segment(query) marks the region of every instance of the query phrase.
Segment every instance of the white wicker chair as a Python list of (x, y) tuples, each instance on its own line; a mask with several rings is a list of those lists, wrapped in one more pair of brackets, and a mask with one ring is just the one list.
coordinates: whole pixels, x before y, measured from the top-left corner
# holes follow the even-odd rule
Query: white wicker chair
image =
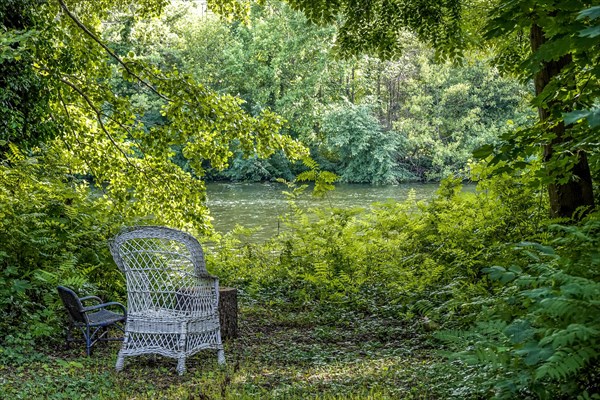
[(185, 359), (203, 349), (216, 349), (219, 364), (226, 363), (221, 338), (218, 310), (219, 287), (217, 278), (207, 273), (202, 249), (198, 241), (189, 234), (169, 228), (153, 226), (132, 228), (117, 235), (109, 244), (115, 262), (125, 275), (127, 284), (128, 308), (124, 341), (117, 360), (116, 369), (121, 370), (124, 365), (124, 357), (146, 354), (157, 354), (178, 359), (177, 371), (180, 375), (185, 372)]

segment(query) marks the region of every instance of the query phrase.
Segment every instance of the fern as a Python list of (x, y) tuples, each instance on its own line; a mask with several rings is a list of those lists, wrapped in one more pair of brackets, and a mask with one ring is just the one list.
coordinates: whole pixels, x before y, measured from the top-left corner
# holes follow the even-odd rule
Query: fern
[(547, 377), (558, 381), (570, 378), (584, 367), (589, 364), (589, 362), (598, 356), (598, 352), (591, 348), (587, 348), (575, 349), (567, 347), (563, 347), (559, 350), (555, 351), (553, 355), (536, 370), (535, 379), (543, 379)]
[(26, 157), (14, 143), (10, 143), (8, 144), (9, 152), (5, 153), (5, 157), (13, 164), (17, 164), (27, 159), (26, 158)]
[[(594, 370), (589, 367), (600, 362), (600, 281), (589, 278), (598, 276), (597, 250), (600, 246), (600, 238), (589, 233), (598, 231), (598, 213), (590, 215), (587, 221), (579, 227), (553, 228), (565, 234), (554, 241), (554, 248), (530, 243), (522, 243), (517, 248), (531, 263), (522, 268), (518, 267), (505, 268), (497, 266), (485, 269), (489, 277), (500, 284), (494, 308), (479, 315), (480, 322), (471, 330), (471, 335), (480, 335), (479, 341), (472, 350), (455, 352), (455, 357), (478, 365), (493, 366), (495, 372), (486, 383), (495, 388), (497, 398), (511, 397), (529, 391), (545, 397), (549, 393), (571, 397), (583, 397), (590, 389), (588, 375), (594, 376)], [(472, 340), (463, 340), (462, 346), (472, 345)], [(586, 271), (581, 275), (573, 275), (577, 271)]]
[(322, 197), (330, 191), (335, 189), (334, 183), (340, 178), (335, 174), (331, 172), (322, 170), (316, 161), (309, 157), (304, 157), (303, 164), (310, 169), (297, 175), (296, 181), (301, 182), (312, 181), (315, 185), (313, 191), (313, 195), (317, 197)]

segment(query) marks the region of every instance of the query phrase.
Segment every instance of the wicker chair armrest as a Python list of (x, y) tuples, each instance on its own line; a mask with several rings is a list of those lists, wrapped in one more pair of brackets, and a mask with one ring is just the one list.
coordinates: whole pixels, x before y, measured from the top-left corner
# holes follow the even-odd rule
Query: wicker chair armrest
[(178, 295), (182, 295), (186, 296), (195, 297), (200, 293), (202, 289), (209, 287), (214, 287), (217, 291), (219, 288), (219, 279), (213, 276), (204, 274), (199, 276), (200, 280), (204, 280), (204, 284), (198, 282), (198, 284), (180, 288), (178, 291)]
[(87, 297), (82, 297), (78, 299), (82, 302), (88, 300), (94, 300), (100, 302), (98, 303), (102, 303), (102, 299), (97, 296), (85, 296)]
[(109, 303), (105, 303), (84, 308), (83, 311), (86, 312), (102, 309), (112, 306), (116, 306), (122, 309), (124, 315), (126, 315), (126, 307), (122, 304), (118, 302), (107, 302)]
[(206, 279), (216, 281), (218, 282), (218, 277), (211, 275), (207, 273), (203, 273), (198, 275), (198, 277), (202, 279)]

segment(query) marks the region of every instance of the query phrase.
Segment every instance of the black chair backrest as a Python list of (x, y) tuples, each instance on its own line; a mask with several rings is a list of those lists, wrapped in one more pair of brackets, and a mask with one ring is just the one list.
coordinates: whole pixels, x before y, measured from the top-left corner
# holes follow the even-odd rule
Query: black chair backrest
[(66, 287), (62, 286), (58, 286), (57, 289), (64, 305), (73, 321), (76, 323), (87, 323), (87, 317), (83, 310), (83, 306), (76, 293), (72, 290)]

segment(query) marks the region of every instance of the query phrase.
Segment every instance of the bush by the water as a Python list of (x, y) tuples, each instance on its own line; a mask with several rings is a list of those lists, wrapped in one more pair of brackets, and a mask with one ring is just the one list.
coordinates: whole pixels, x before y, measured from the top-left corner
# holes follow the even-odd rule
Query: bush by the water
[[(358, 309), (365, 313), (384, 314), (398, 318), (412, 318), (415, 314), (444, 315), (448, 323), (464, 323), (463, 318), (474, 311), (459, 305), (464, 299), (486, 292), (490, 287), (482, 269), (507, 259), (512, 251), (506, 245), (523, 237), (534, 238), (545, 230), (539, 216), (546, 209), (540, 202), (541, 192), (509, 178), (497, 178), (492, 185), (483, 183), (476, 193), (462, 192), (460, 180), (446, 179), (430, 202), (416, 202), (413, 195), (401, 203), (391, 201), (374, 204), (370, 209), (316, 209), (313, 214), (299, 209), (293, 202), (286, 221), (290, 228), (264, 244), (245, 242), (242, 235), (231, 234), (224, 237), (210, 256), (214, 272), (226, 282), (242, 289), (251, 297), (258, 296), (292, 307), (324, 307)], [(448, 312), (461, 318), (449, 318)]]

